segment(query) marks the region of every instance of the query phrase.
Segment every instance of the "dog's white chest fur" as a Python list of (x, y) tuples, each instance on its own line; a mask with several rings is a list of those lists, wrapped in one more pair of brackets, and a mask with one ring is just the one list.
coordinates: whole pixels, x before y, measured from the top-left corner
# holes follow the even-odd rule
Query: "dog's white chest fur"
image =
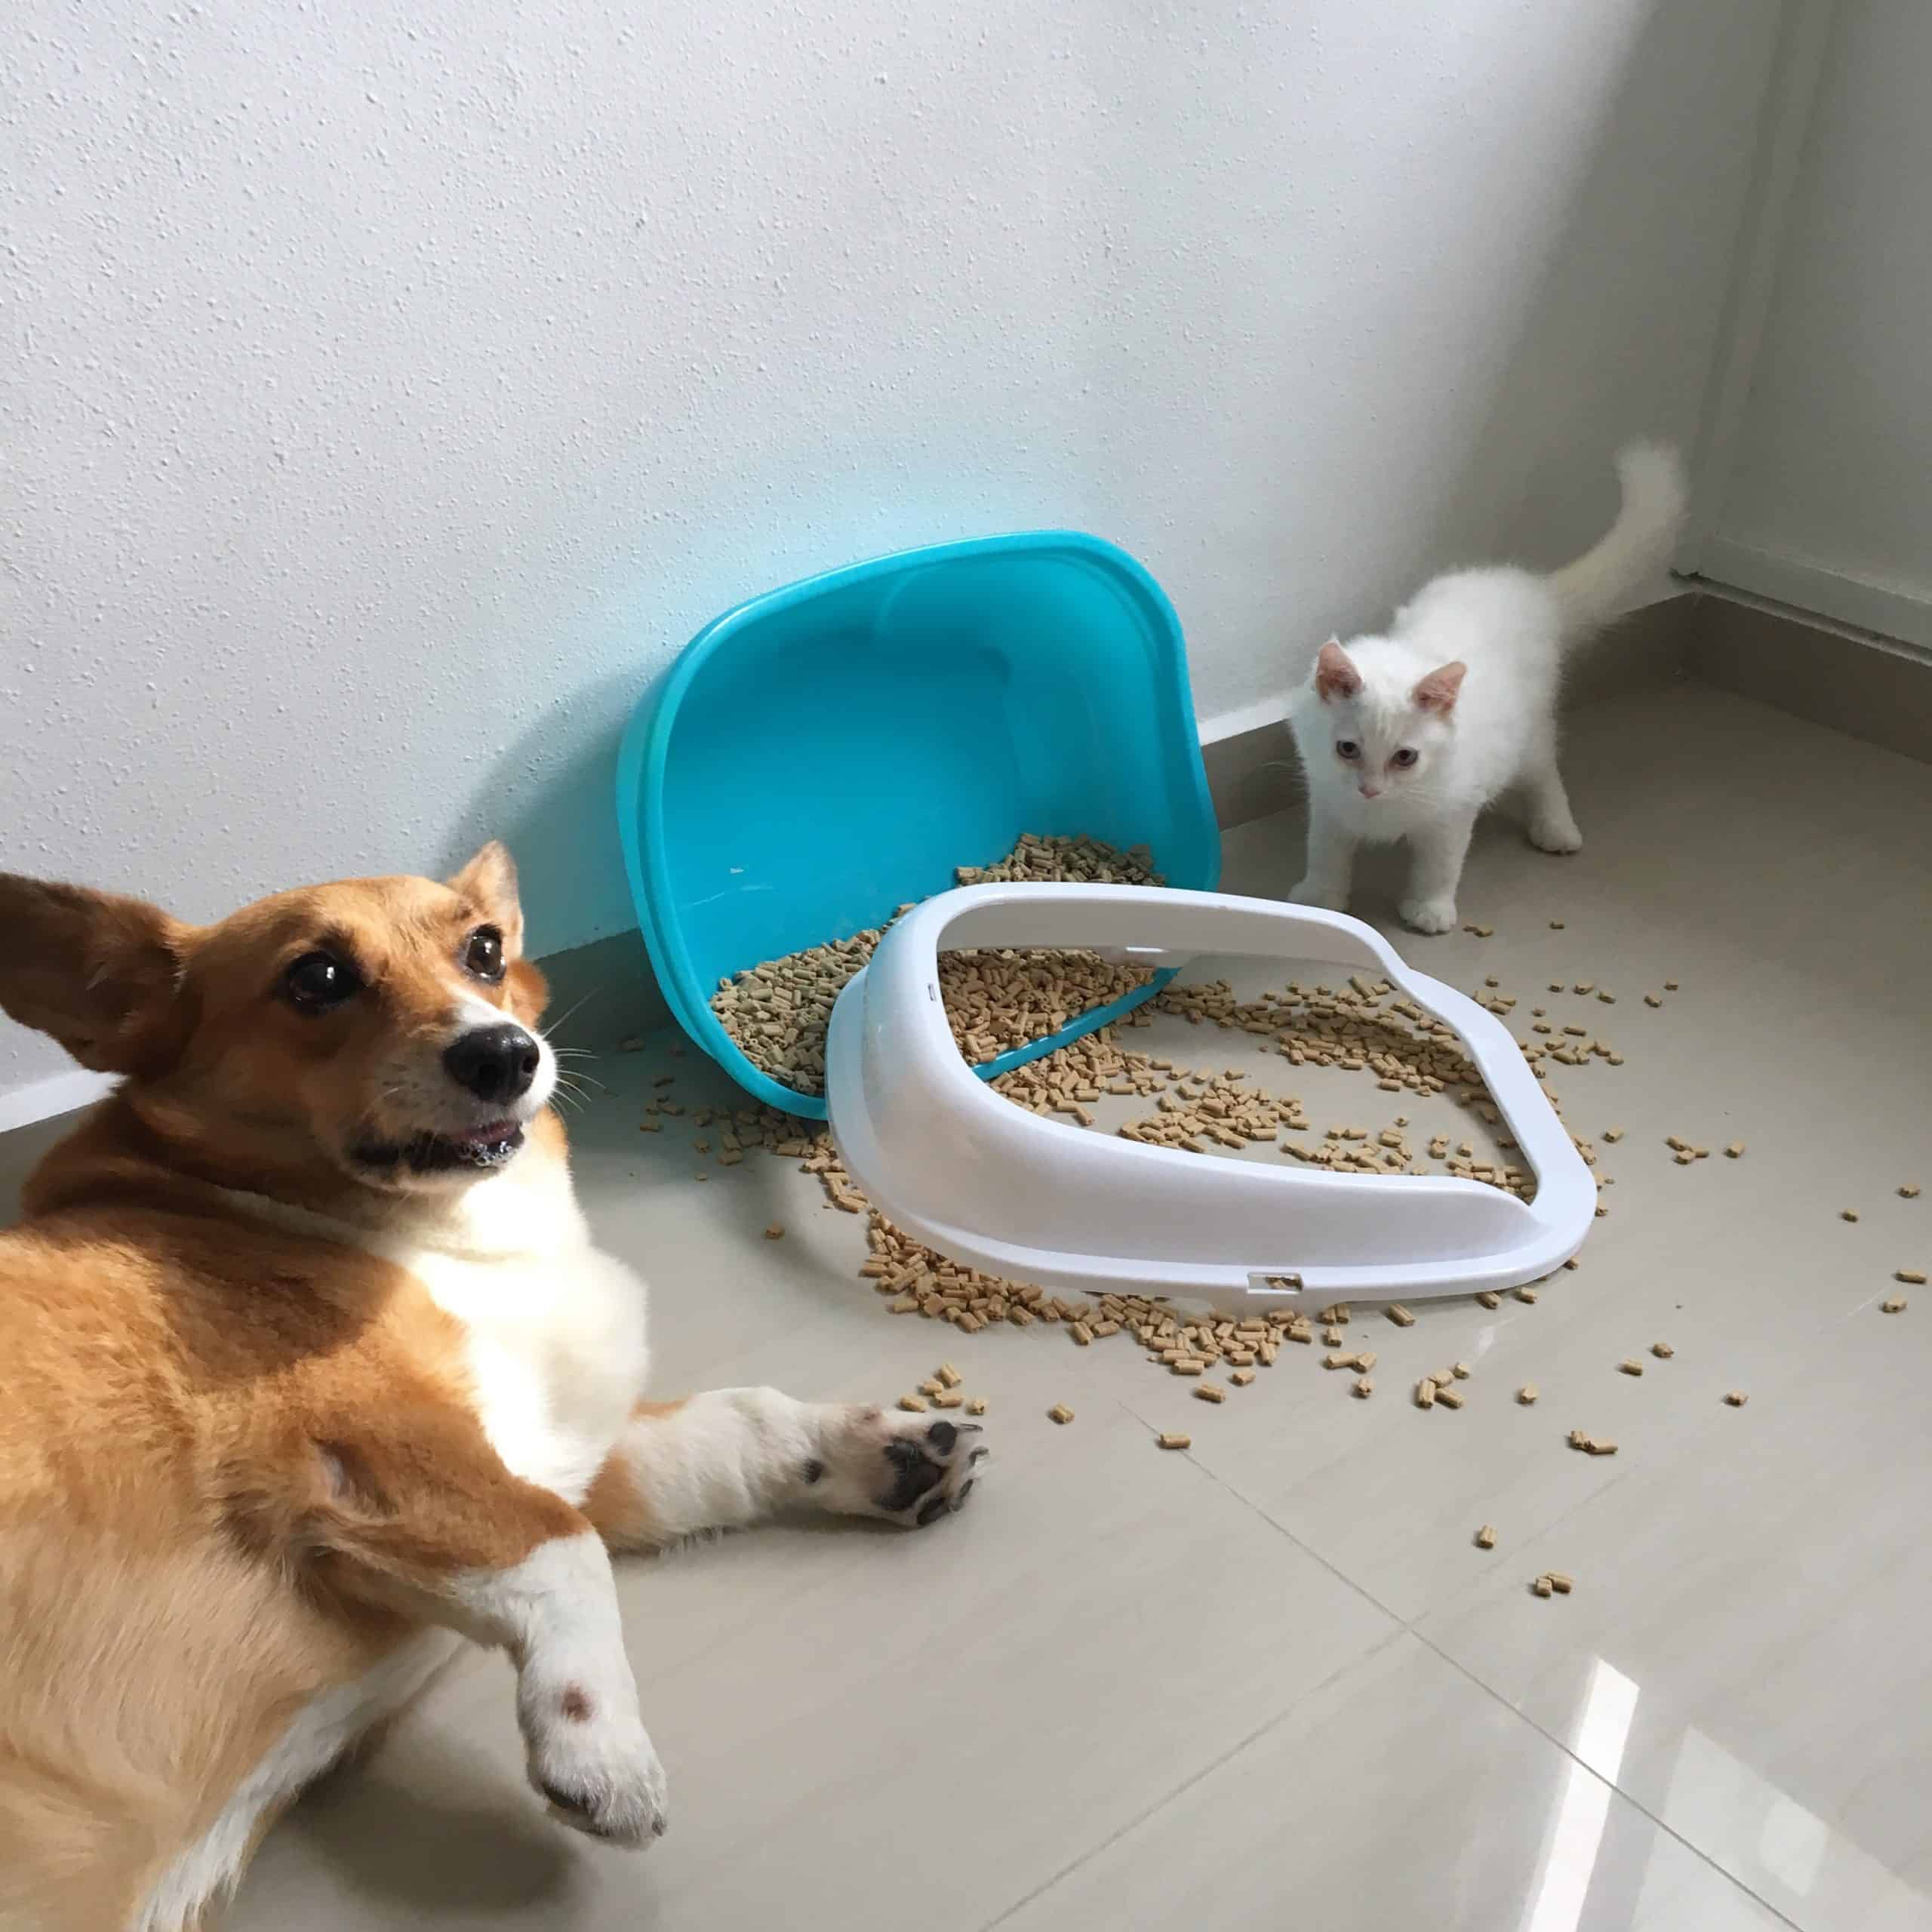
[(623, 1264), (594, 1247), (561, 1164), (518, 1161), (504, 1174), (471, 1186), (429, 1241), (388, 1238), (373, 1245), (417, 1276), (440, 1306), (464, 1326), (480, 1420), (493, 1446), (512, 1472), (580, 1504), (638, 1397), (647, 1367), (645, 1293), (643, 1282)]
[[(493, 1446), (512, 1472), (580, 1504), (639, 1396), (647, 1369), (646, 1291), (640, 1278), (592, 1245), (562, 1162), (519, 1161), (502, 1174), (475, 1183), (417, 1234), (326, 1229), (408, 1269), (466, 1331), (479, 1420)], [(322, 1696), (297, 1715), (289, 1730), (229, 1800), (211, 1829), (165, 1872), (135, 1918), (135, 1932), (184, 1932), (206, 1902), (233, 1881), (260, 1818), (325, 1769), (368, 1727), (410, 1700), (457, 1644), (448, 1632), (432, 1629), (412, 1638), (363, 1678)]]

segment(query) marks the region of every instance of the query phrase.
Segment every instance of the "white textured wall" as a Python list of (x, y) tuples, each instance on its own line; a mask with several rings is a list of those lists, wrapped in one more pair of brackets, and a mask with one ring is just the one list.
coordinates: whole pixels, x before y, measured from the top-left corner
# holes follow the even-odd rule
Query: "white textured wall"
[(1932, 216), (1927, 206), (1932, 183), (1932, 7), (1924, 0), (1838, 0), (1779, 251), (1777, 274), (1715, 534), (1723, 547), (1710, 558), (1713, 574), (1932, 646)]
[[(1553, 557), (1608, 515), (1607, 446), (1629, 429), (1690, 429), (1748, 164), (1773, 10), (1760, 1), (1377, 1), (1213, 8), (1134, 1), (729, 0), (641, 8), (623, 0), (365, 0), (343, 6), (17, 0), (1, 29), (5, 468), (0, 469), (0, 863), (147, 891), (199, 918), (268, 888), (359, 869), (434, 868), (499, 830), (521, 852), (540, 946), (578, 943), (630, 923), (608, 801), (612, 740), (648, 671), (721, 608), (798, 574), (910, 542), (1048, 523), (1108, 534), (1149, 563), (1187, 622), (1204, 718), (1277, 694), (1326, 626), (1369, 620), (1430, 562), (1503, 543)], [(0, 1089), (60, 1064), (19, 1035), (0, 1035)]]

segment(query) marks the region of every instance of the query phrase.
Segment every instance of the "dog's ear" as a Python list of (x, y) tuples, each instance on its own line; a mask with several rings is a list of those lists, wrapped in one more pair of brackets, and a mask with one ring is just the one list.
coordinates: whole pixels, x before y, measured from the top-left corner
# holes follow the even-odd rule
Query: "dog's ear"
[(498, 927), (503, 934), (506, 951), (514, 952), (520, 949), (523, 931), (516, 867), (509, 851), (500, 841), (492, 841), (483, 846), (464, 867), (448, 881), (451, 889), (475, 905), (481, 916)]
[(192, 930), (144, 901), (0, 872), (0, 1007), (23, 1024), (49, 1034), (85, 1067), (107, 1073), (138, 1074), (156, 1072), (178, 1043), (181, 1032), (182, 986)]

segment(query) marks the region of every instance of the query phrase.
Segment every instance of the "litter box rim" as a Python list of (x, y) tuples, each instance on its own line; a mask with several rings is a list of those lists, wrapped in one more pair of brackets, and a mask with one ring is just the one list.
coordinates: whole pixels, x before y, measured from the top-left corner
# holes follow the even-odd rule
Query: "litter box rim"
[[(1578, 1251), (1594, 1223), (1595, 1181), (1506, 1027), (1466, 995), (1408, 965), (1377, 930), (1344, 913), (1235, 895), (1097, 885), (993, 884), (935, 894), (901, 921), (840, 995), (830, 1025), (827, 1074), (831, 1131), (852, 1181), (888, 1220), (949, 1259), (1003, 1277), (1084, 1294), (1113, 1290), (1244, 1309), (1433, 1298), (1516, 1286), (1549, 1274)], [(1218, 954), (1314, 960), (1375, 971), (1454, 1031), (1477, 1066), (1538, 1185), (1531, 1202), (1475, 1181), (1435, 1175), (1367, 1175), (1268, 1164), (1131, 1142), (1033, 1115), (986, 1090), (957, 1053), (937, 992), (937, 955), (946, 946), (1075, 946), (1177, 970), (1191, 957)], [(1188, 1233), (1190, 1257), (1150, 1258), (1119, 1249), (1123, 1232), (1151, 1216)], [(1217, 1253), (1223, 1229), (1247, 1212), (1282, 1227), (1277, 1252)], [(1307, 1262), (1297, 1255), (1297, 1228), (1304, 1251), (1359, 1241), (1368, 1260)]]

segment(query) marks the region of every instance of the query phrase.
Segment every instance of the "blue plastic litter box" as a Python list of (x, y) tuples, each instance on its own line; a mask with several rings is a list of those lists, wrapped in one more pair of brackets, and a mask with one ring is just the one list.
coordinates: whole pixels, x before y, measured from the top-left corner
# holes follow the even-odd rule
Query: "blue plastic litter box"
[[(1094, 835), (1121, 848), (1145, 843), (1171, 884), (1209, 891), (1218, 884), (1221, 850), (1201, 757), (1180, 622), (1147, 571), (1115, 546), (1078, 533), (1035, 532), (925, 547), (828, 572), (745, 602), (702, 629), (638, 704), (624, 736), (617, 773), (618, 817), (631, 888), (657, 977), (685, 1032), (754, 1097), (798, 1115), (824, 1118), (824, 1099), (782, 1085), (754, 1066), (726, 1033), (707, 1003), (721, 980), (757, 963), (883, 923), (898, 906), (951, 888), (956, 866), (995, 862), (1026, 832)], [(1062, 1045), (1149, 997), (1158, 983), (979, 1069), (987, 1076)]]

